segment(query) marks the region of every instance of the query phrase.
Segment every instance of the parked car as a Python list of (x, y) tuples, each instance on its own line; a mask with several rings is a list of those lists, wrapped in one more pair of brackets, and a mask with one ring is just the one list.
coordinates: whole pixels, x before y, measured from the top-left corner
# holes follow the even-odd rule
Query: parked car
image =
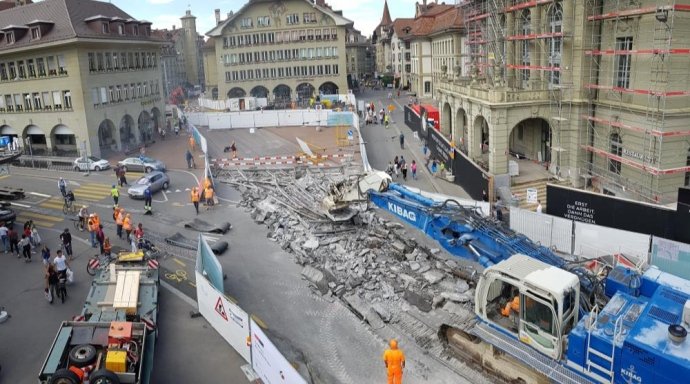
[(117, 163), (122, 167), (126, 171), (139, 171), (147, 173), (153, 171), (159, 171), (166, 172), (166, 166), (163, 162), (144, 156), (137, 157), (127, 158)]
[(9, 229), (16, 220), (16, 213), (13, 209), (9, 208), (10, 203), (0, 203), (0, 222), (4, 222)]
[(143, 198), (145, 189), (150, 187), (152, 194), (164, 189), (168, 189), (170, 183), (170, 179), (168, 175), (160, 171), (153, 171), (148, 173), (137, 180), (128, 190), (129, 197), (134, 199)]
[(90, 156), (86, 157), (79, 157), (74, 160), (74, 167), (73, 167), (75, 171), (86, 171), (88, 166), (89, 171), (99, 171), (104, 170), (110, 168), (110, 165), (108, 161), (94, 156)]

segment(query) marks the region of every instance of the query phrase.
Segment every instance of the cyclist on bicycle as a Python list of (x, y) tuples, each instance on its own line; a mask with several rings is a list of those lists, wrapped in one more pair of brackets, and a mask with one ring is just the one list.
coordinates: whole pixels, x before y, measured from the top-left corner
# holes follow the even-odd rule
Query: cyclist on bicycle
[(70, 189), (64, 196), (64, 203), (67, 208), (71, 207), (75, 201), (75, 197), (73, 192)]
[(88, 209), (86, 205), (83, 205), (80, 209), (78, 213), (79, 225), (80, 231), (83, 231), (86, 225), (86, 221), (89, 216), (89, 214)]
[(66, 196), (67, 192), (66, 188), (67, 186), (67, 184), (64, 178), (60, 177), (58, 181), (58, 186), (62, 196)]

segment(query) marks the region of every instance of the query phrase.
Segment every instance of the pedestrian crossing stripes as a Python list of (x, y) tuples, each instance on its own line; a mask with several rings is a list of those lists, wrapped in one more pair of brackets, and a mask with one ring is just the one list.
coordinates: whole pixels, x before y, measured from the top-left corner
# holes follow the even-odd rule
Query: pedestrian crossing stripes
[(32, 212), (26, 211), (22, 211), (18, 213), (16, 220), (17, 223), (24, 223), (30, 220), (32, 220), (34, 224), (40, 227), (50, 228), (58, 224), (65, 219), (62, 217), (58, 217)]
[[(75, 196), (77, 207), (86, 202), (93, 202), (100, 201), (111, 196), (110, 193), (111, 185), (101, 184), (92, 184), (84, 184), (72, 190)], [(62, 210), (64, 203), (64, 199), (60, 196), (54, 196), (38, 205), (45, 208)]]

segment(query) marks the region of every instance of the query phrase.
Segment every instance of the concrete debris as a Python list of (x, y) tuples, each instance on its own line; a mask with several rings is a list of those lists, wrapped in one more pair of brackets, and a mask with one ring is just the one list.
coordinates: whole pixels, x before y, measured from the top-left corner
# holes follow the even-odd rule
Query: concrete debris
[[(449, 258), (441, 249), (428, 247), (424, 240), (418, 242), (413, 236), (422, 236), (395, 220), (390, 221), (366, 204), (359, 205), (357, 215), (347, 222), (332, 222), (320, 207), (330, 185), (350, 179), (354, 173), (347, 168), (331, 171), (302, 168), (297, 170), (224, 170), (218, 177), (236, 185), (242, 196), (238, 206), (246, 210), (255, 222), (267, 226), (269, 238), (294, 255), (295, 262), (303, 266), (301, 275), (324, 296), (346, 301), (351, 309), (376, 329), (384, 327), (387, 322), (397, 322), (406, 313), (419, 310), (429, 316), (437, 312), (464, 319), (474, 318), (471, 307), (474, 296), (473, 281), (477, 271), (462, 260)], [(432, 349), (428, 340), (418, 339), (419, 347)]]
[(435, 284), (441, 281), (445, 276), (445, 274), (440, 270), (431, 270), (424, 273), (423, 274), (424, 279), (426, 279), (429, 283), (430, 284)]

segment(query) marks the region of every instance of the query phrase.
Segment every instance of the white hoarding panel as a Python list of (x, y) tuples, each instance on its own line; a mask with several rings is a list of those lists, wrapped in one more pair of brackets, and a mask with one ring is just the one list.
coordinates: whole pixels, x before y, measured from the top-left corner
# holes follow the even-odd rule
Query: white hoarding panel
[(278, 350), (258, 325), (251, 319), (251, 342), (252, 346), (251, 351), (252, 363), (252, 367), (261, 380), (266, 384), (305, 384), (307, 383), (284, 356)]
[(568, 253), (572, 253), (572, 221), (570, 220), (522, 209), (515, 207), (510, 207), (510, 228), (519, 233), (523, 234), (536, 243), (549, 247), (554, 247), (561, 252)]
[(640, 261), (647, 263), (648, 259), (650, 243), (650, 235), (648, 235), (589, 224), (579, 222), (575, 222), (575, 243), (574, 254), (589, 258), (595, 258), (604, 255), (621, 253), (630, 258), (637, 263)]
[(302, 125), (303, 121), (302, 115), (302, 111), (298, 110), (291, 110), (293, 111), (286, 112), (280, 115), (279, 122), (279, 126), (297, 126)]
[(254, 128), (254, 118), (253, 113), (249, 112), (242, 112), (240, 113), (236, 113), (232, 115), (231, 119), (231, 123), (232, 128)]
[(653, 237), (652, 241), (651, 264), (655, 265), (661, 270), (686, 279), (690, 279), (690, 244), (682, 243), (658, 237)]
[(230, 301), (220, 292), (213, 288), (206, 278), (200, 273), (196, 271), (197, 299), (199, 311), (203, 316), (222, 337), (248, 362), (250, 362), (251, 356), (250, 348), (247, 344), (247, 339), (250, 335), (249, 315), (239, 307)]
[(278, 127), (278, 115), (279, 111), (274, 111), (270, 110), (268, 111), (260, 111), (254, 113), (255, 127)]

